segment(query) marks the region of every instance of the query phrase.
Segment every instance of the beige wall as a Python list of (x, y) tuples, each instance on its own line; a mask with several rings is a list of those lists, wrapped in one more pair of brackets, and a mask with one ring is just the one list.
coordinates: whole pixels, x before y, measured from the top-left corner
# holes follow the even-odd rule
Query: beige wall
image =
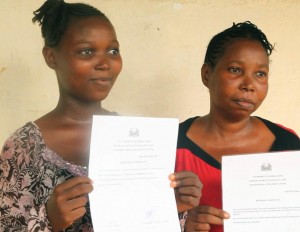
[[(276, 45), (276, 51), (272, 56), (269, 95), (259, 110), (253, 114), (258, 115), (292, 128), (300, 135), (300, 69), (298, 65), (300, 58), (300, 39), (299, 24), (300, 0), (214, 0), (84, 0), (103, 10), (115, 26), (121, 46), (121, 51), (124, 63), (124, 68), (112, 92), (103, 105), (107, 108), (125, 115), (153, 116), (164, 117), (177, 117), (181, 120), (196, 115), (205, 115), (208, 111), (208, 92), (201, 83), (200, 70), (208, 42), (213, 35), (229, 26), (234, 22), (249, 20), (256, 24), (267, 34), (270, 41)], [(58, 95), (55, 75), (44, 63), (41, 52), (42, 44), (39, 26), (31, 24), (32, 12), (42, 4), (43, 0), (0, 0), (0, 28), (1, 32), (0, 41), (0, 141), (1, 145), (9, 134), (29, 120), (33, 120), (51, 110), (56, 104)]]

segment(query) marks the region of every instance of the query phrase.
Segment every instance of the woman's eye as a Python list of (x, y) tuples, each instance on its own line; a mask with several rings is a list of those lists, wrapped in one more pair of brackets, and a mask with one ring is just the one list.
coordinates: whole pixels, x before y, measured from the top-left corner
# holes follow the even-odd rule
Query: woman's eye
[(229, 70), (229, 72), (234, 73), (240, 73), (241, 71), (241, 69), (237, 67), (231, 67), (227, 70)]
[(119, 49), (110, 49), (108, 52), (109, 54), (114, 55), (118, 55), (120, 53)]
[(82, 50), (81, 49), (80, 54), (85, 56), (89, 56), (93, 54), (93, 50), (91, 49), (83, 49), (85, 50)]
[(259, 77), (266, 77), (267, 75), (267, 73), (263, 71), (260, 71), (255, 74)]

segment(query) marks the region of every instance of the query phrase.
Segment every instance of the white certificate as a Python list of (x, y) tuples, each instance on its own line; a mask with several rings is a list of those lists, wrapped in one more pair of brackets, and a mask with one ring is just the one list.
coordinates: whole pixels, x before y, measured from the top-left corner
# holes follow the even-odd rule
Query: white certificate
[(224, 221), (224, 232), (264, 232), (268, 231), (275, 232), (293, 232), (300, 231), (300, 151), (291, 151), (289, 152), (280, 152), (246, 155), (224, 156), (222, 159), (222, 175), (223, 209), (230, 213), (230, 219)]
[(89, 196), (94, 231), (117, 232), (162, 232), (164, 231), (179, 232), (180, 228), (174, 191), (170, 186), (168, 175), (174, 172), (178, 127), (178, 119), (136, 117), (114, 116), (94, 116), (93, 120), (89, 166), (89, 176), (94, 182), (94, 190)]

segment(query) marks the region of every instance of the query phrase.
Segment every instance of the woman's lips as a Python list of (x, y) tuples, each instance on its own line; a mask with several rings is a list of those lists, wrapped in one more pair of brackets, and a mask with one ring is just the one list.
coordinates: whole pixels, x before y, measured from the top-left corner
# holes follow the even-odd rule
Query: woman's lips
[(253, 107), (254, 106), (254, 102), (250, 99), (244, 98), (238, 98), (240, 99), (235, 99), (234, 102), (241, 106), (245, 108)]
[(111, 80), (112, 82), (111, 78), (103, 77), (99, 77), (101, 78), (91, 78), (90, 80), (94, 83), (98, 85), (105, 86), (111, 85)]

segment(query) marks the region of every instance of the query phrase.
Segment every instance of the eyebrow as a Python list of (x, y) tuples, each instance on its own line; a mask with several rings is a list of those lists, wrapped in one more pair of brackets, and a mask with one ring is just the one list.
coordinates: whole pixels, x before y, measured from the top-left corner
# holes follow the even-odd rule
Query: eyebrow
[[(228, 62), (227, 64), (229, 65), (235, 63), (241, 64), (245, 63), (245, 62), (233, 60), (233, 61)], [(264, 67), (269, 68), (269, 64), (265, 63), (267, 64), (258, 64), (259, 67)]]
[[(75, 45), (85, 43), (94, 43), (95, 41), (94, 39), (94, 41), (82, 39), (82, 40), (77, 41), (75, 44)], [(110, 41), (112, 42), (110, 43), (115, 43), (119, 45), (119, 44), (118, 40), (114, 39)]]

